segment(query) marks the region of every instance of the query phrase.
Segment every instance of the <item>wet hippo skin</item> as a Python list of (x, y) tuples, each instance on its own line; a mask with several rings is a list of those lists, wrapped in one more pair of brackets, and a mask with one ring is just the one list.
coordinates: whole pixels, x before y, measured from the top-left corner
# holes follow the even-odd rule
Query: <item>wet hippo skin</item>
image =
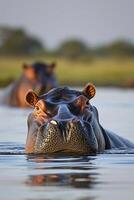
[(96, 107), (90, 104), (90, 99), (94, 97), (96, 90), (93, 84), (89, 83), (84, 88), (82, 91), (73, 90), (66, 87), (62, 88), (56, 88), (51, 90), (46, 94), (39, 96), (33, 91), (28, 92), (26, 96), (26, 100), (29, 105), (34, 108), (33, 112), (28, 116), (28, 131), (25, 149), (26, 153), (45, 153), (49, 154), (54, 153), (79, 154), (84, 155), (100, 153), (107, 149), (121, 149), (134, 148), (134, 144), (123, 138), (113, 133), (106, 130), (100, 125), (98, 112)]

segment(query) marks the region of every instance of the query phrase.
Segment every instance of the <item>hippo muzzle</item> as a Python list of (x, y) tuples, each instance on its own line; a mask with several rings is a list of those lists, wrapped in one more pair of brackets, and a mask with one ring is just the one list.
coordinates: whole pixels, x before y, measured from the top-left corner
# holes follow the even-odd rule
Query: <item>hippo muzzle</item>
[(73, 119), (71, 120), (65, 120), (60, 121), (52, 120), (48, 123), (45, 125), (41, 126), (38, 133), (36, 142), (35, 147), (35, 152), (38, 153), (50, 153), (59, 152), (85, 154), (91, 153), (95, 153), (97, 150), (97, 144), (96, 139), (91, 129), (91, 132), (90, 130), (91, 137), (89, 137), (87, 130), (80, 120)]

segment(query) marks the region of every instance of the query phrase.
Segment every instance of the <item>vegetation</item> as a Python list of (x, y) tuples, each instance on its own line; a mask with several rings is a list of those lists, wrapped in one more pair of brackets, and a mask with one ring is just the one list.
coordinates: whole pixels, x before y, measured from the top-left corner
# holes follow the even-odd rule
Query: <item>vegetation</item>
[(63, 57), (67, 59), (75, 60), (80, 59), (80, 60), (84, 58), (84, 59), (88, 60), (95, 56), (104, 57), (134, 57), (134, 45), (132, 42), (125, 40), (117, 40), (110, 43), (106, 45), (98, 46), (94, 48), (90, 46), (83, 41), (79, 39), (72, 39), (64, 41), (54, 50), (45, 49), (43, 45), (42, 47), (42, 42), (37, 38), (34, 37), (29, 34), (24, 30), (20, 28), (2, 27), (0, 27), (0, 55), (31, 55), (38, 55), (45, 52), (46, 55), (52, 56), (54, 55), (59, 57)]
[(62, 56), (66, 58), (74, 60), (79, 58), (83, 56), (84, 55), (88, 55), (89, 57), (89, 48), (86, 46), (84, 42), (77, 40), (73, 39), (75, 40), (69, 40), (62, 43), (59, 47), (57, 51), (58, 51), (58, 55), (61, 56)]
[(101, 86), (111, 86), (130, 87), (134, 87), (134, 60), (133, 58), (129, 58), (122, 60), (122, 59), (100, 58), (96, 58), (91, 62), (85, 61), (85, 62), (78, 60), (76, 61), (68, 60), (61, 58), (50, 57), (50, 58), (42, 56), (43, 57), (0, 57), (0, 87), (5, 86), (12, 81), (19, 77), (22, 71), (21, 67), (24, 62), (32, 63), (34, 61), (39, 60), (51, 62), (52, 61), (56, 61), (57, 65), (56, 73), (58, 78), (59, 84), (64, 85), (74, 85), (76, 86), (83, 85), (88, 82), (92, 82), (96, 85)]
[(40, 41), (37, 39), (29, 35), (22, 29), (18, 29), (6, 27), (1, 27), (0, 30), (0, 54), (3, 55), (32, 55), (37, 54), (44, 49)]
[(131, 42), (123, 40), (117, 40), (109, 44), (101, 46), (102, 47), (97, 47), (95, 50), (95, 54), (97, 55), (104, 56), (119, 57), (133, 57), (134, 55), (134, 46)]
[(20, 76), (21, 72), (21, 65), (25, 62), (30, 63), (34, 61), (57, 61), (58, 67), (56, 72), (60, 84), (65, 85), (80, 85), (84, 84), (89, 81), (90, 81), (97, 85), (102, 86), (113, 86), (130, 87), (134, 87), (134, 43), (124, 40), (118, 40), (106, 45), (101, 46), (92, 48), (83, 41), (77, 39), (73, 39), (67, 40), (60, 44), (57, 48), (52, 50), (44, 48), (40, 40), (32, 36), (22, 29), (7, 27), (0, 27), (0, 87), (5, 86)]

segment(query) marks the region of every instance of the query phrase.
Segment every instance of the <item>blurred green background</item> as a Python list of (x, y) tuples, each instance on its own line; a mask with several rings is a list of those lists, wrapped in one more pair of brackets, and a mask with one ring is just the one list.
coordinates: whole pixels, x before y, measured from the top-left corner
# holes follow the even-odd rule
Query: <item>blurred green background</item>
[(61, 43), (58, 47), (51, 50), (42, 45), (41, 40), (27, 33), (24, 29), (7, 27), (3, 26), (5, 27), (0, 27), (0, 39), (1, 43), (0, 48), (0, 87), (4, 87), (19, 77), (21, 73), (21, 67), (24, 62), (31, 63), (35, 61), (40, 61), (48, 62), (55, 61), (57, 64), (56, 74), (60, 85), (73, 85), (77, 86), (82, 85), (90, 81), (91, 82), (98, 86), (109, 86), (130, 87), (134, 87), (134, 45), (132, 42), (124, 40), (116, 40), (106, 45), (97, 46), (93, 48), (84, 43), (84, 41), (76, 39), (69, 39)]

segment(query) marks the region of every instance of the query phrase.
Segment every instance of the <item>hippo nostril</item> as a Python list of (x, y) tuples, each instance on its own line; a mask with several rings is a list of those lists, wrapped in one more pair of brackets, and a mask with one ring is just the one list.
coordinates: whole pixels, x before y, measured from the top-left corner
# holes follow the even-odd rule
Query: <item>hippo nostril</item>
[(50, 123), (54, 125), (58, 125), (58, 122), (55, 120), (51, 120)]

